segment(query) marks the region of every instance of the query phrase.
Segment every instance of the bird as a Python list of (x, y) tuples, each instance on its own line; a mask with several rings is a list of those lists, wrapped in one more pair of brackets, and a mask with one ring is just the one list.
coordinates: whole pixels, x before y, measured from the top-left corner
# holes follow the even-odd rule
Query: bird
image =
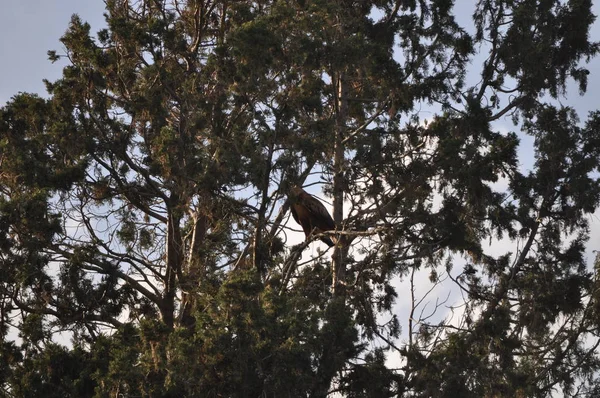
[[(307, 239), (313, 233), (320, 233), (336, 229), (336, 224), (323, 204), (319, 200), (302, 189), (301, 187), (295, 186), (290, 191), (291, 212), (294, 219), (297, 223), (301, 225)], [(319, 239), (330, 247), (334, 246), (334, 243), (329, 236), (324, 236)]]

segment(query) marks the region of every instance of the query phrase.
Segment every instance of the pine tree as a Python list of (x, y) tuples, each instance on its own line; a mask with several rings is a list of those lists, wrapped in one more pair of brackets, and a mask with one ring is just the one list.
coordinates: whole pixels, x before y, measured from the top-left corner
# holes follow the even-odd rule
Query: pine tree
[[(566, 395), (593, 394), (599, 366), (597, 268), (585, 264), (590, 216), (599, 205), (600, 112), (580, 121), (574, 109), (556, 105), (572, 80), (585, 92), (588, 72), (583, 64), (597, 53), (599, 46), (588, 37), (594, 18), (589, 0), (479, 0), (474, 8), (472, 29), (458, 24), (452, 1), (186, 1), (106, 1), (107, 28), (93, 34), (89, 25), (75, 15), (61, 40), (67, 52), (49, 51), (50, 60), (69, 59), (61, 79), (47, 83), (49, 99), (20, 93), (0, 110), (0, 285), (1, 385), (6, 396), (244, 397), (407, 396), (549, 396), (558, 389)], [(293, 246), (289, 241), (289, 188), (317, 183), (331, 199), (339, 243), (329, 251), (301, 257), (319, 236)], [(461, 319), (440, 318), (444, 297), (438, 299), (431, 315), (424, 312), (415, 274), (428, 273), (432, 289), (447, 279), (464, 294)], [(522, 135), (534, 138), (535, 164), (529, 172), (519, 167), (518, 151)], [(501, 240), (511, 244), (502, 255), (491, 255), (484, 242)], [(426, 122), (418, 114), (423, 104), (436, 104), (440, 110)], [(511, 118), (515, 132), (501, 133), (496, 123)], [(410, 308), (408, 319), (400, 318), (395, 304)], [(71, 346), (58, 345), (60, 333), (71, 336)]]

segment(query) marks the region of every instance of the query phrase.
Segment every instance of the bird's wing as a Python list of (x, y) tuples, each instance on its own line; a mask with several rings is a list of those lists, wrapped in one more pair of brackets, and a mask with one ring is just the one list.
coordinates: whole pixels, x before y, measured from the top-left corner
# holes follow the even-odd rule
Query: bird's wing
[(311, 219), (313, 217), (308, 209), (302, 204), (293, 204), (291, 207), (292, 215), (297, 223), (300, 224), (307, 238), (310, 234), (312, 229), (311, 223)]
[(292, 215), (295, 221), (299, 224), (300, 224), (299, 218), (298, 215), (296, 208), (297, 205), (293, 204), (290, 207)]
[(316, 198), (310, 195), (307, 195), (302, 202), (302, 203), (313, 216), (318, 223), (319, 224), (315, 226), (324, 231), (331, 230), (335, 229), (335, 223), (331, 216), (323, 204)]

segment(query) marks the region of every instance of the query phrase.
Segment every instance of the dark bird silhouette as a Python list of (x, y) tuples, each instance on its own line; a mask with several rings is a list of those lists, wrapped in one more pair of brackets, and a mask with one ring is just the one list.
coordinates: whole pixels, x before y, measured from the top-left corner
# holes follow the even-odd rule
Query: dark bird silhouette
[[(336, 229), (335, 223), (331, 216), (323, 204), (316, 198), (305, 191), (301, 188), (296, 186), (291, 189), (290, 194), (291, 210), (294, 220), (301, 225), (307, 239), (313, 233), (319, 233)], [(334, 242), (327, 235), (319, 239), (330, 247), (334, 246)]]

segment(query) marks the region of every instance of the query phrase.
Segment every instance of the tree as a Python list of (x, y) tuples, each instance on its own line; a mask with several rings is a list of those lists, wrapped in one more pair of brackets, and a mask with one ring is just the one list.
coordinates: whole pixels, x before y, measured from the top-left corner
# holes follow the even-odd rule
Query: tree
[[(0, 183), (2, 381), (5, 394), (19, 396), (54, 393), (88, 396), (329, 396), (548, 396), (559, 388), (567, 395), (592, 393), (598, 368), (598, 306), (596, 268), (587, 267), (584, 252), (589, 233), (588, 217), (599, 205), (600, 113), (592, 113), (582, 124), (573, 110), (555, 104), (571, 79), (585, 92), (588, 71), (580, 64), (599, 50), (587, 35), (594, 18), (589, 0), (477, 1), (472, 29), (456, 23), (452, 1), (290, 2), (107, 0), (105, 29), (92, 36), (90, 26), (74, 16), (62, 40), (67, 53), (49, 52), (50, 59), (68, 58), (61, 80), (47, 83), (49, 99), (17, 94), (0, 112)], [(293, 186), (318, 182), (333, 200), (333, 220), (340, 228), (338, 245), (306, 261), (301, 255), (319, 234), (294, 247), (287, 243), (290, 190)], [(416, 295), (418, 273), (429, 272), (432, 288), (448, 279), (464, 294), (463, 313), (459, 320), (422, 312), (425, 298)], [(520, 133), (534, 137), (536, 163), (531, 171), (522, 171), (517, 154)], [(493, 257), (481, 242), (505, 239), (513, 248)], [(438, 104), (440, 111), (425, 124), (417, 112), (424, 103)], [(510, 115), (518, 132), (501, 133), (494, 123)], [(55, 344), (60, 332), (72, 335), (72, 349)], [(402, 303), (411, 309), (407, 319), (400, 318), (393, 304)], [(398, 291), (398, 279), (406, 282), (410, 292)], [(18, 330), (20, 343), (9, 336)], [(400, 365), (387, 359), (399, 355)]]

